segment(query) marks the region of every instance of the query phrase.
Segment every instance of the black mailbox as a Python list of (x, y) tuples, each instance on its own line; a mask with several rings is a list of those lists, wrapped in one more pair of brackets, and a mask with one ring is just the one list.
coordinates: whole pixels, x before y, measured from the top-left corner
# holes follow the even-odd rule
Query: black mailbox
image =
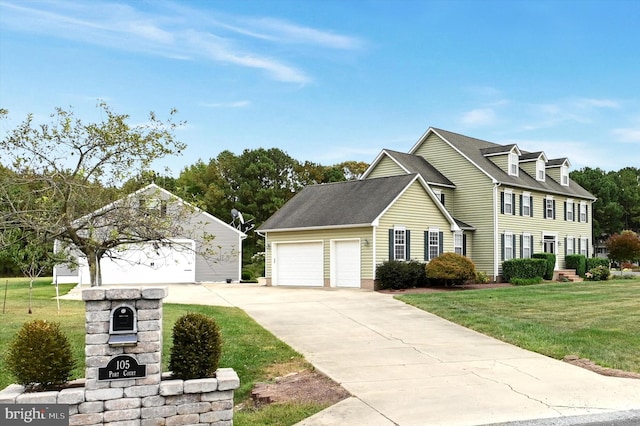
[(108, 344), (112, 346), (127, 346), (137, 344), (137, 317), (135, 308), (125, 304), (121, 304), (112, 309), (110, 316), (109, 339)]

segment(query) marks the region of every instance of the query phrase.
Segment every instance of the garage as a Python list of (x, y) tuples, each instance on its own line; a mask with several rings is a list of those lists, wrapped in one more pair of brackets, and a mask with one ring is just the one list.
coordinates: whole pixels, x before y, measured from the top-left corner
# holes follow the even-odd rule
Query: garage
[(174, 240), (171, 244), (153, 243), (136, 244), (120, 251), (115, 251), (113, 259), (103, 258), (101, 262), (102, 281), (103, 285), (122, 284), (195, 283), (195, 243), (191, 240)]
[(337, 287), (341, 287), (360, 288), (361, 284), (360, 269), (360, 260), (361, 256), (360, 243), (359, 239), (351, 240), (335, 240), (331, 242), (331, 278), (332, 280), (331, 285)]
[(273, 266), (274, 276), (273, 285), (286, 286), (299, 286), (320, 287), (324, 286), (323, 249), (323, 241), (313, 241), (311, 242), (279, 243), (274, 244), (273, 255)]

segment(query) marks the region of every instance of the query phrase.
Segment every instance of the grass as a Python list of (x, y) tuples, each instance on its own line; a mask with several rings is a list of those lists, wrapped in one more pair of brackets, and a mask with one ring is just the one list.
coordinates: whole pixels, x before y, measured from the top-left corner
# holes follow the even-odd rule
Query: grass
[(568, 355), (577, 355), (591, 360), (601, 366), (640, 373), (640, 278), (599, 282), (542, 284), (530, 286), (453, 292), (415, 294), (397, 296), (398, 299), (449, 320), (515, 345), (558, 359)]
[[(172, 343), (171, 332), (176, 319), (187, 312), (198, 312), (216, 319), (223, 337), (223, 350), (219, 366), (233, 368), (239, 375), (241, 384), (234, 394), (234, 403), (238, 404), (247, 400), (255, 383), (273, 379), (274, 374), (281, 375), (304, 368), (312, 368), (301, 355), (260, 326), (241, 310), (236, 308), (194, 305), (167, 304), (163, 307), (163, 371), (167, 371), (168, 355)], [(4, 303), (6, 286), (6, 304), (0, 318), (0, 390), (12, 383), (13, 379), (6, 367), (5, 359), (8, 345), (24, 322), (37, 319), (58, 322), (71, 342), (74, 358), (79, 362), (73, 373), (73, 378), (84, 378), (84, 346), (85, 324), (84, 301), (60, 300), (60, 308), (58, 312), (55, 291), (50, 278), (39, 279), (34, 284), (32, 299), (32, 314), (28, 314), (28, 281), (24, 279), (11, 279), (1, 278), (0, 283), (0, 307)], [(289, 403), (280, 405), (274, 404), (264, 406), (259, 409), (249, 409), (236, 412), (234, 423), (238, 425), (291, 425), (323, 409), (327, 405)], [(74, 285), (60, 285), (60, 295), (68, 292)]]

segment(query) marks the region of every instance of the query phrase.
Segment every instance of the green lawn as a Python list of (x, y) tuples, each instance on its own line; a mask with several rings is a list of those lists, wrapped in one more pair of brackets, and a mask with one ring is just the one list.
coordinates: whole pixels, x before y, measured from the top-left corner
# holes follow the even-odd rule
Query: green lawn
[(640, 279), (630, 280), (614, 280), (605, 282), (551, 283), (532, 286), (436, 293), (428, 293), (397, 296), (402, 301), (472, 329), (524, 348), (558, 359), (570, 354), (589, 359), (602, 366), (640, 373)]
[[(220, 367), (231, 367), (239, 374), (241, 385), (234, 398), (236, 404), (247, 400), (254, 383), (273, 379), (275, 375), (281, 375), (304, 368), (313, 368), (298, 353), (260, 326), (241, 310), (236, 308), (194, 305), (163, 304), (163, 371), (167, 371), (168, 358), (173, 324), (178, 317), (188, 312), (199, 312), (216, 319), (223, 337), (223, 351), (220, 362)], [(74, 372), (74, 378), (84, 377), (84, 338), (85, 334), (84, 301), (60, 300), (60, 308), (58, 312), (55, 290), (50, 278), (38, 280), (34, 285), (32, 303), (32, 314), (28, 314), (28, 281), (21, 279), (9, 279), (1, 278), (0, 283), (0, 307), (5, 307), (0, 315), (0, 390), (13, 382), (4, 362), (8, 345), (24, 322), (36, 319), (43, 319), (60, 323), (62, 329), (69, 338), (78, 365)], [(234, 421), (235, 425), (291, 425), (323, 409), (327, 405), (292, 404), (273, 405), (264, 406), (258, 410), (244, 410), (236, 413)], [(74, 285), (60, 285), (60, 295), (68, 292)], [(5, 303), (5, 285), (8, 289)]]

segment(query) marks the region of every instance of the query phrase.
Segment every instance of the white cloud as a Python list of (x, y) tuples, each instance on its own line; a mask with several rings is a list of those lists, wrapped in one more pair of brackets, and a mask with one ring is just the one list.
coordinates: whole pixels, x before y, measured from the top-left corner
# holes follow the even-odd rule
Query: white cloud
[(225, 102), (203, 103), (198, 104), (203, 107), (212, 108), (242, 108), (247, 107), (251, 105), (251, 101), (242, 100), (244, 101)]
[(640, 129), (624, 128), (617, 128), (612, 131), (613, 134), (618, 137), (620, 142), (629, 143), (640, 143)]
[(580, 98), (575, 101), (575, 106), (582, 108), (606, 108), (613, 109), (620, 108), (619, 102), (613, 100), (607, 99)]
[(462, 117), (462, 123), (466, 125), (475, 126), (482, 126), (491, 125), (496, 122), (496, 115), (494, 110), (490, 108), (478, 108), (465, 113)]
[[(334, 49), (357, 49), (363, 44), (360, 39), (267, 17), (263, 18), (246, 18), (242, 16), (227, 16), (224, 24), (205, 10), (188, 9), (177, 3), (156, 3), (153, 12), (132, 6), (113, 3), (71, 2), (64, 1), (39, 3), (35, 6), (25, 6), (15, 2), (0, 2), (0, 21), (5, 28), (98, 45), (120, 50), (141, 52), (181, 60), (202, 60), (261, 70), (276, 81), (305, 84), (313, 80), (301, 69), (277, 57), (284, 52), (280, 49), (270, 49), (277, 44), (295, 44), (313, 47), (319, 46)], [(270, 44), (256, 44), (256, 39)]]

